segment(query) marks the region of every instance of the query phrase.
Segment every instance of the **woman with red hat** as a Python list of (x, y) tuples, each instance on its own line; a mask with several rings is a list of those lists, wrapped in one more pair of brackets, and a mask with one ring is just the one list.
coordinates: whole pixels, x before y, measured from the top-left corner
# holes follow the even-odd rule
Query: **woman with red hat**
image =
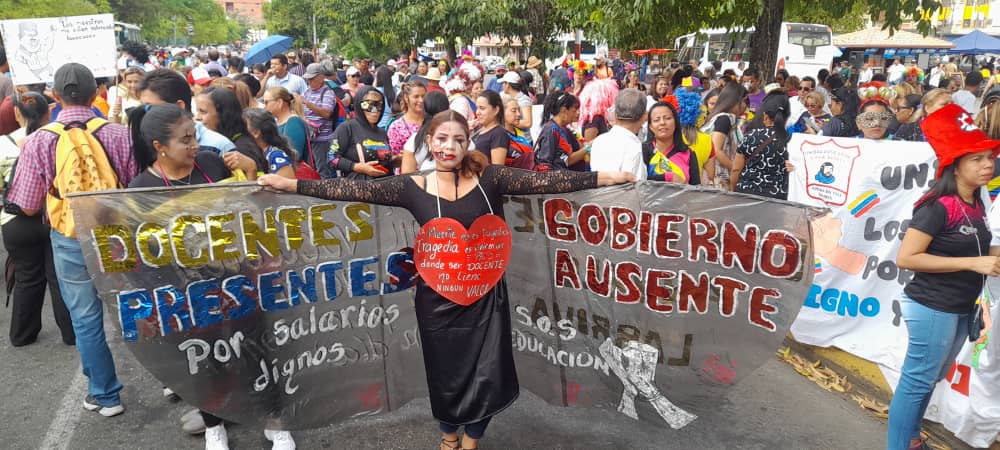
[[(990, 247), (991, 233), (986, 221), (986, 209), (981, 196), (981, 189), (993, 177), (994, 161), (1000, 151), (1000, 141), (992, 140), (974, 124), (973, 118), (960, 106), (950, 104), (929, 115), (921, 124), (925, 136), (938, 157), (937, 179), (934, 185), (915, 205), (912, 218), (899, 250), (896, 263), (900, 268), (914, 271), (913, 279), (906, 285), (901, 301), (902, 313), (909, 334), (907, 351), (899, 383), (889, 409), (888, 438), (887, 449), (891, 450), (927, 448), (920, 436), (920, 425), (935, 385), (943, 379), (966, 339), (978, 339), (981, 321), (973, 312), (987, 277), (1000, 275), (1000, 247)], [(983, 322), (989, 324), (989, 307), (983, 307)]]

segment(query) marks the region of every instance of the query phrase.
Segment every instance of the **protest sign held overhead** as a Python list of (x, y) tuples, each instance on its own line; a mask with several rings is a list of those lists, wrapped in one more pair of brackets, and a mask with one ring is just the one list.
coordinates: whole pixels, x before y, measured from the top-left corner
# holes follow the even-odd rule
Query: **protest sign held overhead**
[[(137, 358), (155, 376), (198, 407), (240, 423), (263, 423), (288, 429), (310, 428), (360, 415), (389, 411), (426, 394), (420, 338), (415, 320), (412, 289), (424, 271), (417, 271), (411, 249), (419, 228), (406, 210), (277, 194), (253, 186), (134, 190), (72, 197), (78, 228), (84, 253), (106, 307), (115, 311), (122, 336)], [(808, 225), (813, 209), (787, 203), (657, 183), (643, 184), (565, 194), (510, 197), (505, 207), (513, 244), (505, 282), (510, 292), (513, 347), (521, 386), (557, 405), (608, 408), (661, 427), (680, 428), (694, 420), (707, 403), (769, 358), (794, 319), (813, 277)], [(488, 242), (470, 240), (467, 248), (502, 246), (506, 239), (497, 235)], [(473, 227), (483, 235), (503, 231), (492, 223)]]
[(52, 82), (55, 71), (63, 64), (74, 62), (82, 64), (89, 68), (96, 77), (109, 77), (117, 75), (116, 62), (118, 58), (115, 41), (113, 19), (111, 14), (99, 15), (0, 20), (0, 27), (14, 85), (22, 85)]

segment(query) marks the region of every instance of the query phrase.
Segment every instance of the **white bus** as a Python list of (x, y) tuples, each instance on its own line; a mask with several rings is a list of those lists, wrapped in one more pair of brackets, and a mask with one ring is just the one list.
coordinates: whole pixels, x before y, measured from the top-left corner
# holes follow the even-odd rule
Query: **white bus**
[(141, 34), (141, 27), (137, 25), (120, 22), (114, 22), (114, 28), (116, 40), (116, 43), (119, 47), (128, 41), (143, 42)]
[[(783, 22), (781, 28), (777, 63), (772, 72), (783, 68), (791, 74), (799, 77), (816, 75), (820, 69), (829, 69), (833, 60), (839, 53), (837, 48), (833, 45), (832, 32), (829, 26), (820, 24), (804, 24)], [(700, 68), (717, 60), (723, 61), (723, 69), (736, 68), (740, 61), (748, 62), (750, 58), (748, 44), (750, 35), (755, 30), (751, 27), (747, 29), (705, 29), (679, 37), (674, 41), (679, 61), (698, 60)]]
[[(546, 55), (546, 67), (551, 68), (555, 67), (567, 57), (571, 58), (575, 55), (576, 45), (576, 37), (574, 33), (562, 33), (554, 39), (558, 44), (558, 48)], [(593, 63), (597, 56), (608, 57), (608, 47), (606, 43), (591, 40), (587, 40), (585, 36), (581, 35), (580, 59), (589, 63)]]

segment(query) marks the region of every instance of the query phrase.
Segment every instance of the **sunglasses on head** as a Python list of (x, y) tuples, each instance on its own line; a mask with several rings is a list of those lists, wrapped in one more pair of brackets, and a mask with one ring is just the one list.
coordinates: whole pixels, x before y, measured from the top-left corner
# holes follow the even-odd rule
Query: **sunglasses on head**
[(860, 113), (857, 117), (859, 123), (862, 128), (887, 128), (894, 116), (892, 113), (886, 112), (877, 112), (867, 111), (869, 112)]
[(375, 113), (382, 111), (384, 107), (384, 105), (382, 101), (363, 100), (360, 104), (360, 107), (364, 112)]

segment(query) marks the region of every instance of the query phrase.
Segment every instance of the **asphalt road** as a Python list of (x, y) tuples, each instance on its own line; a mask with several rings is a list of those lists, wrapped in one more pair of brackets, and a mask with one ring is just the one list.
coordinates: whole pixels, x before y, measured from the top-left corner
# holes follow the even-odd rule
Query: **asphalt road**
[[(885, 424), (861, 411), (853, 402), (817, 387), (774, 358), (736, 385), (720, 403), (697, 409), (700, 418), (680, 431), (644, 428), (617, 412), (553, 407), (524, 391), (514, 406), (493, 420), (481, 449), (877, 449), (884, 448)], [(81, 402), (87, 391), (76, 350), (61, 343), (47, 303), (43, 330), (37, 343), (14, 349), (6, 338), (10, 317), (9, 308), (0, 313), (0, 396), (3, 400), (0, 410), (0, 449), (197, 449), (205, 447), (201, 436), (189, 436), (180, 429), (179, 418), (189, 407), (162, 398), (160, 384), (140, 366), (119, 338), (110, 343), (124, 387), (122, 395), (126, 413), (110, 419), (82, 410)], [(359, 419), (326, 428), (293, 433), (299, 449), (437, 449), (439, 434), (425, 398), (383, 416)], [(228, 428), (232, 450), (271, 448), (260, 430), (231, 424)], [(105, 320), (109, 336), (117, 336), (109, 320)], [(0, 262), (6, 254), (0, 250)]]

